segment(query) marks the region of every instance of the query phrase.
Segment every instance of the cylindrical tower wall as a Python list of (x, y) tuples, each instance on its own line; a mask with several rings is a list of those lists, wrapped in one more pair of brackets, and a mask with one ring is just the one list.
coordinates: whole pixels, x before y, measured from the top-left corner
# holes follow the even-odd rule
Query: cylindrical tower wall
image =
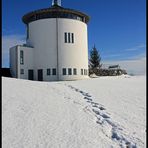
[[(84, 69), (88, 71), (88, 52), (87, 29), (87, 25), (84, 23), (80, 21), (71, 19), (60, 19), (59, 17), (58, 22), (58, 58), (59, 64), (58, 62), (59, 68), (59, 76), (60, 80), (70, 80), (87, 78), (88, 76), (85, 74), (84, 76)], [(65, 43), (65, 33), (67, 33), (67, 41), (68, 39), (68, 33), (70, 33), (70, 38), (72, 41), (72, 33), (73, 35), (73, 43)], [(65, 75), (63, 75), (63, 68), (66, 68), (67, 72), (67, 74)], [(72, 71), (72, 75), (68, 75), (68, 71), (69, 67)], [(73, 70), (74, 69), (76, 69), (77, 73), (78, 74), (74, 75)], [(83, 76), (81, 73), (81, 69), (83, 69)]]
[(50, 68), (51, 69), (57, 69), (57, 45), (56, 26), (56, 19), (43, 19), (35, 21), (29, 23), (29, 35), (28, 44), (34, 47), (34, 58), (35, 76), (36, 81), (37, 79), (37, 70), (39, 69), (43, 69), (43, 80), (57, 80), (57, 75), (52, 75), (48, 76), (46, 71)]
[[(60, 18), (50, 18), (46, 19), (42, 19), (35, 21), (31, 22), (28, 24), (29, 30), (29, 38), (27, 41), (28, 44), (34, 47), (34, 56), (33, 54), (35, 73), (34, 72), (36, 81), (37, 79), (37, 72), (38, 68), (43, 70), (43, 80), (45, 81), (56, 80), (71, 80), (87, 78), (88, 77), (86, 72), (84, 76), (84, 69), (88, 71), (88, 53), (87, 32), (87, 24), (83, 22), (76, 20), (72, 19)], [(70, 42), (65, 43), (65, 33), (67, 33), (67, 40), (69, 39), (68, 34), (72, 35), (73, 33), (73, 37), (74, 43)], [(56, 68), (56, 75), (52, 75), (52, 69)], [(51, 69), (51, 76), (47, 75), (47, 69)], [(63, 71), (64, 67), (67, 70), (66, 75), (63, 75)], [(68, 69), (71, 69), (71, 73), (69, 76)], [(73, 69), (76, 69), (76, 74), (73, 73)], [(81, 73), (81, 69), (83, 69), (83, 74)], [(70, 40), (72, 40), (72, 36), (70, 36)]]

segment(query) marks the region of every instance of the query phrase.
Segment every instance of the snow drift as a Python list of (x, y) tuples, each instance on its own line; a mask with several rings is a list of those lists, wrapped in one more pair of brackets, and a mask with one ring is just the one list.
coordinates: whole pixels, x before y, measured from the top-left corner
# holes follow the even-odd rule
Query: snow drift
[(146, 148), (146, 86), (145, 82), (146, 78), (143, 76), (126, 76), (111, 77), (100, 77), (92, 79), (76, 81), (50, 82), (39, 82), (2, 77), (2, 147), (5, 148), (78, 148), (116, 148), (120, 147), (139, 148)]

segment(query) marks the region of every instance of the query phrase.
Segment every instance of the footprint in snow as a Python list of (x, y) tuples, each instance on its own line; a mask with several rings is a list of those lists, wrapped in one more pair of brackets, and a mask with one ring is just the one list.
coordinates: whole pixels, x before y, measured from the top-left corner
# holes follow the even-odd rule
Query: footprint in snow
[(92, 102), (88, 100), (87, 103), (91, 103)]
[(100, 112), (98, 110), (92, 109), (92, 110), (95, 114), (100, 115)]
[(92, 102), (91, 104), (94, 105), (99, 105), (99, 103)]
[(83, 96), (90, 97), (92, 96), (90, 95), (89, 94), (85, 92), (80, 90), (81, 91), (77, 91), (80, 92)]
[(110, 137), (114, 140), (118, 140), (117, 141), (121, 140), (121, 138), (118, 134), (117, 132), (113, 131), (112, 132), (112, 136)]
[(82, 94), (85, 92), (82, 91), (78, 91)]
[(97, 117), (97, 119), (96, 123), (102, 125), (104, 123), (104, 119), (100, 116), (101, 117)]
[(87, 93), (83, 93), (82, 95), (88, 97), (93, 97)]
[(104, 107), (96, 105), (92, 105), (92, 107), (97, 108), (103, 111), (104, 110), (106, 110)]
[(113, 128), (112, 133), (112, 137), (111, 135), (112, 140), (118, 141), (120, 144), (118, 144), (122, 147), (125, 147), (126, 145), (126, 148), (137, 148), (136, 144), (133, 143), (128, 141), (128, 140), (121, 135)]
[(85, 97), (83, 98), (89, 101), (92, 101), (92, 99), (88, 97)]
[(102, 113), (98, 110), (92, 109), (92, 111), (98, 115), (99, 115), (103, 118), (105, 119), (110, 118), (108, 115)]
[(98, 108), (101, 110), (107, 110), (105, 108), (101, 106), (101, 107)]
[(86, 99), (89, 104), (90, 102), (92, 107), (93, 107), (92, 111), (96, 114), (97, 119), (96, 123), (99, 124), (104, 125), (108, 124), (107, 125), (112, 128), (111, 132), (111, 136), (110, 134), (112, 140), (118, 141), (120, 146), (123, 147), (127, 146), (125, 147), (128, 148), (137, 148), (137, 146), (131, 142), (128, 141), (128, 140), (118, 133), (118, 132), (122, 130), (122, 128), (121, 128), (114, 123), (112, 121), (110, 117), (111, 116), (109, 116), (106, 114), (102, 113), (103, 110), (107, 110), (103, 107), (104, 106), (98, 103), (92, 102), (92, 98), (91, 98), (92, 96), (87, 93), (84, 92), (78, 89), (71, 86), (69, 86), (70, 88), (75, 90), (77, 92), (81, 93), (84, 97), (85, 101)]
[(75, 89), (76, 92), (79, 92), (79, 89)]
[[(103, 107), (103, 105), (95, 102), (92, 102), (92, 105), (97, 105)], [(104, 109), (105, 109), (105, 108), (104, 107)]]
[(110, 118), (108, 115), (104, 114), (100, 115), (104, 118)]

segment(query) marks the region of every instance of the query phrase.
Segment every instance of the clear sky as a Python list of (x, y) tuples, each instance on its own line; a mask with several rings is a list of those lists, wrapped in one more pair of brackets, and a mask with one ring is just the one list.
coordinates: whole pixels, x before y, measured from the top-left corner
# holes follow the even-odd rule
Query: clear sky
[[(101, 55), (102, 59), (102, 63), (108, 64), (115, 63), (125, 62), (133, 60), (133, 61), (140, 60), (145, 60), (146, 56), (146, 0), (95, 0), (97, 1), (89, 0), (62, 0), (62, 6), (68, 8), (79, 10), (87, 14), (91, 17), (90, 21), (88, 25), (88, 39), (89, 51), (93, 47), (94, 43)], [(25, 39), (25, 25), (23, 24), (21, 19), (23, 15), (33, 10), (50, 7), (51, 5), (51, 0), (2, 0), (2, 32), (3, 38), (2, 36), (3, 54), (3, 67), (9, 67), (8, 53), (8, 47), (13, 45), (22, 43)]]

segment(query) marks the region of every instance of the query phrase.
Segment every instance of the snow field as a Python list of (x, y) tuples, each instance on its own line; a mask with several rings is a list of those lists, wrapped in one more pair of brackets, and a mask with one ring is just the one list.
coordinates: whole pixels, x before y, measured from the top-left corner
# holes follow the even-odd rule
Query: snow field
[(146, 110), (145, 81), (145, 77), (139, 77), (121, 76), (119, 77), (103, 77), (85, 80), (77, 81), (49, 82), (39, 82), (7, 78), (3, 77), (2, 82), (2, 147), (5, 148), (71, 148), (112, 148), (124, 147), (135, 148), (146, 148)]

